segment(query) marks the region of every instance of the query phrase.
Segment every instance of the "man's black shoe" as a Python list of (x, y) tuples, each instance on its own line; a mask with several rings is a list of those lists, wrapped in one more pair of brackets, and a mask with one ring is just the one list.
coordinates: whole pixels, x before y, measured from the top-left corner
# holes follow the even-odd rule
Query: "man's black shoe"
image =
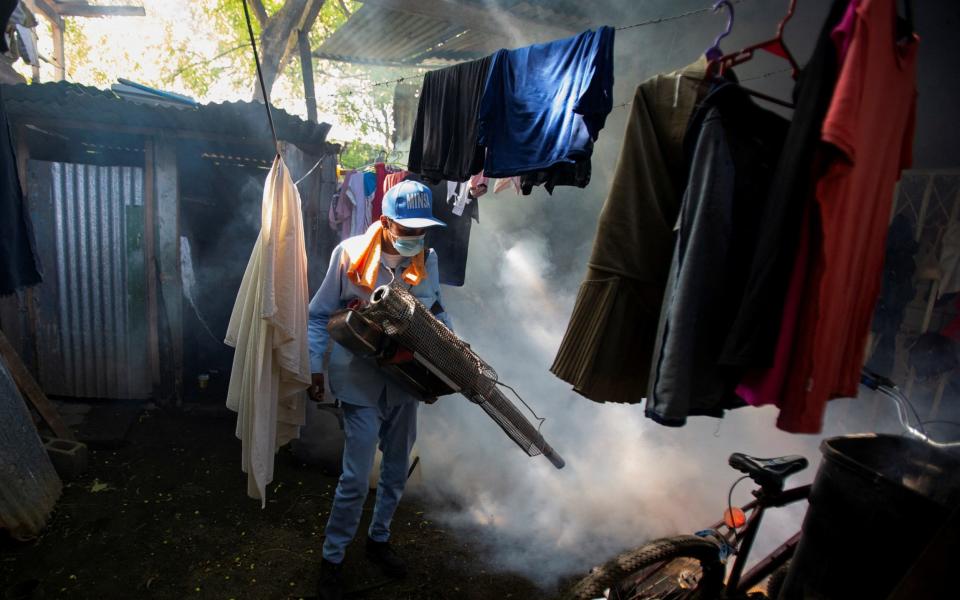
[(320, 575), (318, 587), (318, 596), (320, 600), (342, 600), (343, 592), (342, 564), (333, 563), (325, 559), (322, 559), (320, 569)]
[(388, 542), (378, 542), (373, 540), (368, 537), (366, 543), (366, 555), (372, 561), (378, 564), (388, 576), (396, 578), (402, 578), (406, 576), (407, 572), (406, 566), (402, 558), (393, 550)]

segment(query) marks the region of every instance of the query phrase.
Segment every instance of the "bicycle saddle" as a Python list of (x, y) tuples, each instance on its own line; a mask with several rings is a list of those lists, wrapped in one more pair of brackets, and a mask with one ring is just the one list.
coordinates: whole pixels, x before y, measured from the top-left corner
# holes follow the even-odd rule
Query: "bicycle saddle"
[(804, 469), (809, 465), (806, 457), (795, 455), (772, 458), (758, 458), (739, 453), (732, 453), (729, 458), (729, 465), (735, 469), (747, 475), (763, 488), (773, 488), (781, 490), (787, 477)]

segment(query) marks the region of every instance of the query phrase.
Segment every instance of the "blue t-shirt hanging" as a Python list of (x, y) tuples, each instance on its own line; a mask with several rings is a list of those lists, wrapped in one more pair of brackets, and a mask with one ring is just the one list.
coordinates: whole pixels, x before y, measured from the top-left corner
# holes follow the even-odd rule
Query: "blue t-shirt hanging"
[(373, 172), (363, 172), (364, 191), (365, 195), (369, 196), (375, 192), (376, 188), (377, 180), (377, 175)]
[(487, 147), (484, 174), (489, 177), (508, 177), (531, 171), (546, 169), (558, 163), (573, 163), (590, 157), (593, 145), (612, 107), (614, 29), (602, 26), (598, 31), (588, 30), (574, 37), (512, 50), (500, 50), (494, 55), (479, 109), (479, 142)]

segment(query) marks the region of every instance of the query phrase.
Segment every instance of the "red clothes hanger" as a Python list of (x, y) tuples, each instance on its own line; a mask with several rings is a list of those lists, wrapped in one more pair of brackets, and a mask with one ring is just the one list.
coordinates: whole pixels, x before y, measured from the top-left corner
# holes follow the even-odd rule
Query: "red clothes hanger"
[(718, 74), (722, 75), (727, 70), (732, 67), (749, 61), (757, 50), (763, 50), (785, 59), (790, 63), (792, 70), (792, 77), (796, 78), (799, 72), (799, 66), (783, 40), (783, 32), (786, 24), (792, 17), (795, 11), (797, 0), (790, 0), (788, 10), (783, 19), (779, 22), (776, 36), (772, 39), (749, 46), (739, 51), (722, 56), (712, 61), (719, 67)]

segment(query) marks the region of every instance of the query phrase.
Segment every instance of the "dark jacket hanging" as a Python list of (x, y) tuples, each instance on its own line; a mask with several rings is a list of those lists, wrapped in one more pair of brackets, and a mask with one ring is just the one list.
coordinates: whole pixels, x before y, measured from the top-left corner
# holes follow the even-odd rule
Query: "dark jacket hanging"
[(420, 95), (408, 159), (408, 170), (421, 175), (424, 179), (434, 183), (445, 180), (463, 181), (483, 170), (484, 150), (477, 143), (478, 124), (477, 120), (478, 108), (491, 61), (490, 56), (481, 59), (426, 73)]
[(748, 268), (749, 277), (742, 302), (720, 360), (725, 365), (751, 367), (768, 367), (772, 365), (774, 349), (780, 329), (785, 295), (794, 260), (804, 208), (812, 197), (816, 176), (813, 170), (814, 155), (819, 145), (821, 127), (832, 97), (838, 73), (837, 50), (830, 34), (851, 0), (835, 0), (820, 32), (816, 46), (811, 58), (800, 74), (794, 90), (795, 109), (764, 209), (756, 253)]
[(37, 254), (32, 224), (22, 191), (17, 166), (17, 162), (5, 109), (3, 105), (2, 91), (0, 91), (0, 171), (0, 295), (10, 294), (22, 288), (40, 283), (42, 279), (42, 272)]
[(742, 267), (753, 259), (761, 223), (761, 215), (788, 124), (785, 119), (756, 105), (738, 84), (722, 82), (704, 100), (690, 124), (685, 144), (690, 158), (689, 176), (679, 217), (677, 234), (658, 327), (645, 414), (664, 425), (681, 425), (692, 415), (722, 416), (723, 410), (743, 404), (731, 393), (739, 378), (739, 370), (726, 369), (717, 364), (733, 318), (741, 303), (747, 275)]
[(640, 403), (645, 395), (663, 292), (673, 249), (674, 230), (686, 177), (683, 142), (689, 119), (707, 87), (703, 83), (706, 61), (702, 59), (674, 73), (657, 75), (642, 83), (636, 90), (614, 178), (600, 217), (585, 280), (581, 285), (568, 327), (550, 371), (573, 386), (575, 391), (594, 401)]

